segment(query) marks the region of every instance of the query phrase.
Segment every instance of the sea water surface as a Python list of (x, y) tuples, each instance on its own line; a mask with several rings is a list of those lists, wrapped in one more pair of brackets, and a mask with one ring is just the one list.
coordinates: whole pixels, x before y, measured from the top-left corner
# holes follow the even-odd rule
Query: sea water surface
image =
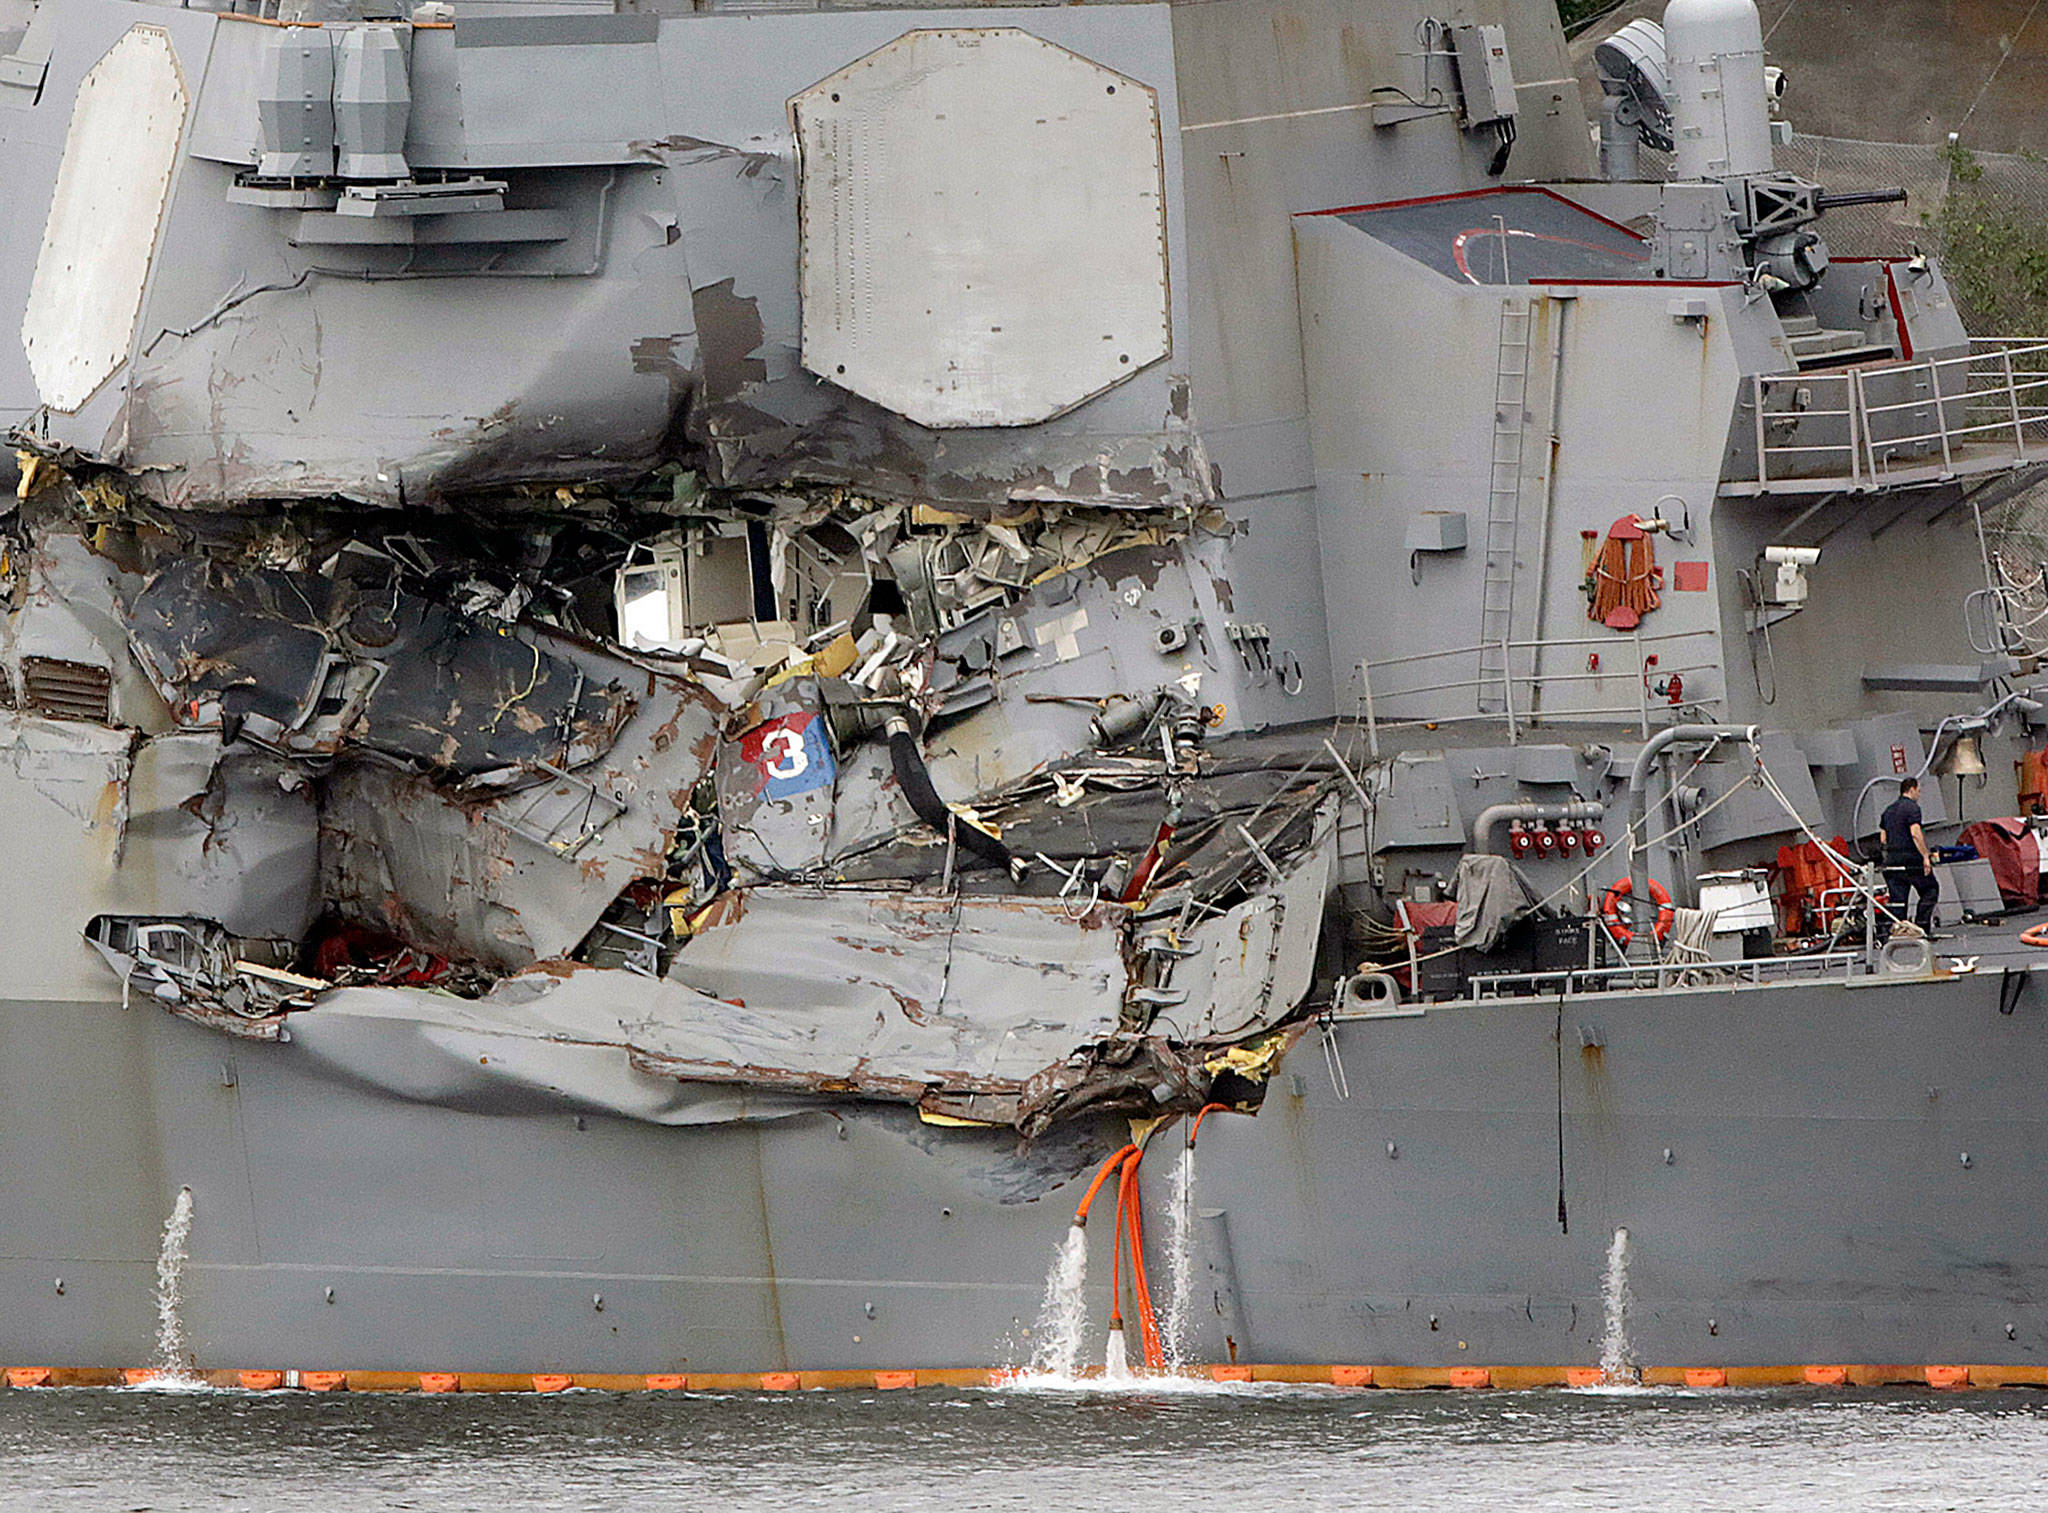
[(134, 1390), (0, 1391), (0, 1509), (119, 1510), (519, 1510), (799, 1509), (926, 1510), (1347, 1509), (1731, 1509), (2024, 1509), (2048, 1506), (2048, 1393), (1889, 1391), (1398, 1392), (1252, 1386), (1240, 1389), (1104, 1392), (935, 1389), (768, 1394), (348, 1395)]

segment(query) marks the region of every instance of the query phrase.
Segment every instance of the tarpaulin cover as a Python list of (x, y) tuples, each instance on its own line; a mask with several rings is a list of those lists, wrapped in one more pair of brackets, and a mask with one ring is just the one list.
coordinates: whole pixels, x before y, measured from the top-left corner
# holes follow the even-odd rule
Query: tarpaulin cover
[(1958, 837), (1960, 843), (1975, 847), (1979, 855), (1989, 862), (2003, 901), (2007, 908), (2033, 908), (2039, 903), (2039, 844), (2025, 822), (2015, 818), (1978, 821), (1965, 828)]
[(1456, 944), (1488, 952), (1497, 943), (1514, 914), (1529, 902), (1528, 896), (1512, 872), (1507, 859), (1493, 854), (1469, 853), (1462, 857), (1451, 888), (1457, 901), (1454, 937)]

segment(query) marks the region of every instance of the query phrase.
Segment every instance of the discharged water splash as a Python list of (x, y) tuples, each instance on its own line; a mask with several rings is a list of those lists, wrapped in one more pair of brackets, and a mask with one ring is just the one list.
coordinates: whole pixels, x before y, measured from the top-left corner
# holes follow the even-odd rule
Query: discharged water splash
[(193, 1197), (191, 1188), (182, 1186), (164, 1226), (157, 1264), (157, 1326), (154, 1367), (163, 1383), (196, 1384), (181, 1314), (182, 1281), (193, 1214)]
[(1107, 1335), (1103, 1381), (1109, 1383), (1124, 1383), (1135, 1379), (1128, 1363), (1125, 1330), (1112, 1328)]
[(1193, 1208), (1195, 1184), (1195, 1148), (1191, 1142), (1183, 1146), (1172, 1177), (1168, 1200), (1168, 1299), (1160, 1322), (1167, 1369), (1177, 1372), (1187, 1364), (1189, 1344), (1188, 1335), (1192, 1322), (1195, 1266)]
[(1086, 1284), (1087, 1238), (1084, 1227), (1071, 1225), (1047, 1276), (1045, 1292), (1035, 1330), (1036, 1342), (1029, 1370), (1032, 1375), (1072, 1380), (1080, 1375), (1087, 1318)]
[(1034, 1346), (1028, 1366), (1004, 1382), (1006, 1389), (1028, 1391), (1112, 1391), (1206, 1395), (1233, 1395), (1266, 1390), (1241, 1383), (1217, 1383), (1205, 1377), (1175, 1374), (1186, 1369), (1187, 1342), (1183, 1337), (1192, 1321), (1194, 1164), (1191, 1150), (1186, 1150), (1176, 1170), (1169, 1199), (1171, 1293), (1161, 1326), (1168, 1365), (1166, 1374), (1134, 1370), (1129, 1359), (1129, 1331), (1138, 1327), (1133, 1320), (1107, 1333), (1101, 1373), (1097, 1374), (1083, 1361), (1088, 1319), (1086, 1296), (1087, 1237), (1081, 1225), (1070, 1227), (1047, 1275), (1043, 1300), (1033, 1332)]
[(1604, 1322), (1600, 1358), (1603, 1383), (1610, 1386), (1635, 1384), (1639, 1379), (1627, 1332), (1627, 1314), (1631, 1300), (1628, 1275), (1629, 1253), (1629, 1233), (1624, 1226), (1615, 1230), (1607, 1255), (1602, 1287)]

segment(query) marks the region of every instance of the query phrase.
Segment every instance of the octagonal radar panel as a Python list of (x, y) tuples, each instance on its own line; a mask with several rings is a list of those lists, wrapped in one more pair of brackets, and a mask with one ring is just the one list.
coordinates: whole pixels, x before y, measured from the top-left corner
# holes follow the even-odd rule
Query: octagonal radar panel
[(1115, 386), (1169, 353), (1171, 344), (1160, 114), (1152, 88), (1017, 28), (910, 31), (796, 96), (791, 103), (800, 154), (802, 361), (808, 370), (928, 427), (1022, 427), (1049, 419)]
[(21, 336), (42, 403), (59, 412), (74, 413), (127, 361), (175, 168), (190, 97), (168, 32), (146, 23), (131, 27), (86, 74), (76, 96), (25, 308)]

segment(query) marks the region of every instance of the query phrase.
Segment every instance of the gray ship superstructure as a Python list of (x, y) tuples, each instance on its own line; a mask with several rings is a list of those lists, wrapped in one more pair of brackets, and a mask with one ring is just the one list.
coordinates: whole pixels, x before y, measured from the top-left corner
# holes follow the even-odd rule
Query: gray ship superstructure
[[(2003, 765), (2043, 742), (2041, 568), (1992, 551), (1983, 518), (2048, 462), (2048, 347), (1967, 335), (1936, 260), (1859, 258), (1823, 240), (1829, 205), (1887, 197), (1778, 171), (1774, 74), (1750, 0), (1680, 0), (1602, 46), (1603, 116), (1587, 122), (1551, 1), (1269, 0), (957, 8), (278, 0), (0, 0), (0, 164), (13, 214), (0, 268), (0, 405), (17, 447), (0, 722), (11, 865), (1, 871), (0, 1358), (65, 1367), (140, 1364), (151, 1348), (159, 1226), (191, 1188), (185, 1334), (200, 1366), (675, 1375), (1005, 1365), (1041, 1351), (1040, 1294), (1091, 1181), (1121, 1213), (1086, 1230), (1098, 1327), (1116, 1275), (1154, 1359), (1445, 1368), (1587, 1365), (1600, 1353), (1602, 1268), (1626, 1228), (1640, 1360), (1707, 1367), (1841, 1361), (2048, 1365), (2027, 1173), (2047, 1157), (2048, 1002), (2007, 911), (2038, 901), (2042, 842), (2017, 818), (1944, 863), (1951, 939), (1892, 931), (1862, 845), (1908, 774), (1938, 840), (2021, 808)], [(1205, 1109), (1180, 1337), (1158, 1342), (1123, 1232), (1159, 1204)]]

